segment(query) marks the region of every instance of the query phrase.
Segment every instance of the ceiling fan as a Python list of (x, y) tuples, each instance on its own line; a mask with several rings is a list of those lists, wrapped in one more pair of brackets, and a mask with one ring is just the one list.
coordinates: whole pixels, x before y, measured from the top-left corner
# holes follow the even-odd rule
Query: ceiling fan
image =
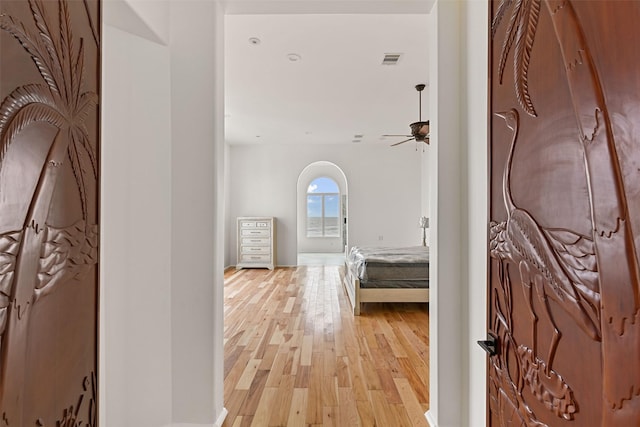
[(429, 145), (429, 121), (422, 121), (421, 114), (421, 93), (424, 89), (426, 85), (424, 84), (419, 84), (415, 86), (415, 87), (419, 94), (419, 121), (410, 124), (411, 134), (409, 135), (382, 135), (385, 137), (411, 137), (407, 139), (393, 144), (390, 146), (394, 146), (402, 144), (412, 140), (419, 142), (424, 142)]

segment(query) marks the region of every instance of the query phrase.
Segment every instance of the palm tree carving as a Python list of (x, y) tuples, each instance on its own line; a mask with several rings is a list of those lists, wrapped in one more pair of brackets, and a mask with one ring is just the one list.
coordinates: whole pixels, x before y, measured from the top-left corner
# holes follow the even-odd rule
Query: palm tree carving
[[(72, 33), (68, 6), (66, 1), (59, 2), (60, 38), (54, 36), (45, 14), (42, 2), (38, 0), (29, 0), (35, 23), (39, 32), (39, 37), (35, 37), (21, 24), (15, 22), (10, 16), (4, 15), (0, 16), (0, 28), (15, 37), (32, 58), (46, 84), (30, 84), (15, 89), (0, 105), (0, 167), (7, 151), (14, 137), (30, 124), (40, 121), (49, 123), (65, 133), (68, 144), (68, 157), (71, 163), (81, 197), (83, 219), (87, 219), (87, 204), (85, 188), (86, 175), (91, 173), (94, 180), (97, 176), (97, 163), (95, 149), (90, 143), (85, 125), (86, 118), (97, 104), (98, 97), (95, 92), (83, 91), (84, 57), (83, 39), (77, 47)], [(90, 171), (85, 170), (80, 166), (82, 157), (87, 158), (91, 167)]]
[(515, 3), (503, 45), (498, 70), (499, 80), (502, 84), (504, 72), (509, 54), (513, 46), (514, 54), (514, 78), (516, 94), (518, 101), (524, 110), (533, 117), (537, 116), (529, 91), (528, 82), (528, 74), (532, 48), (539, 18), (541, 0), (501, 0), (492, 23), (492, 35), (494, 35), (497, 28), (510, 6)]
[[(603, 375), (605, 379), (603, 388), (602, 425), (609, 427), (637, 425), (636, 411), (622, 409), (636, 407), (640, 398), (640, 365), (626, 363), (629, 354), (640, 355), (640, 274), (634, 236), (630, 227), (628, 203), (611, 119), (600, 79), (581, 25), (570, 0), (544, 0), (560, 51), (578, 131), (576, 135), (584, 153), (589, 200), (592, 211), (592, 236), (576, 242), (583, 248), (588, 240), (593, 241), (597, 281), (597, 291), (586, 284), (591, 281), (581, 281), (587, 288), (574, 288), (587, 304), (580, 304), (588, 313), (587, 306), (598, 303), (599, 332), (602, 342)], [(500, 77), (512, 46), (515, 42), (514, 69), (516, 94), (520, 105), (529, 115), (536, 116), (528, 94), (528, 72), (538, 19), (541, 0), (501, 0), (493, 21), (492, 35), (511, 9), (511, 15), (503, 46), (499, 69)], [(579, 320), (575, 306), (574, 320), (585, 332), (586, 320)], [(526, 276), (531, 266), (527, 264), (527, 268), (521, 268), (521, 275)], [(575, 236), (560, 236), (570, 242)], [(552, 233), (545, 232), (549, 243)], [(534, 279), (533, 288), (541, 286)], [(597, 320), (592, 314), (589, 319)], [(599, 301), (594, 298), (599, 293)]]
[[(25, 357), (30, 310), (39, 298), (51, 291), (56, 284), (81, 274), (97, 262), (98, 230), (89, 205), (87, 190), (90, 183), (97, 181), (98, 169), (96, 149), (91, 140), (85, 123), (97, 105), (98, 97), (96, 92), (85, 90), (84, 67), (85, 52), (83, 39), (74, 37), (67, 0), (59, 0), (55, 21), (48, 18), (42, 0), (28, 0), (37, 35), (32, 34), (23, 23), (17, 22), (9, 15), (0, 15), (0, 29), (13, 36), (30, 56), (44, 82), (28, 84), (15, 89), (0, 103), (0, 169), (17, 135), (33, 123), (44, 122), (56, 128), (57, 132), (48, 152), (29, 206), (23, 229), (9, 234), (15, 236), (14, 252), (4, 252), (5, 267), (0, 272), (0, 335), (1, 339), (0, 378), (0, 411), (15, 425), (27, 425), (20, 410), (10, 407), (20, 400), (24, 389)], [(57, 179), (62, 165), (67, 161), (70, 165), (76, 182), (82, 213), (82, 220), (67, 229), (54, 229), (46, 223)]]

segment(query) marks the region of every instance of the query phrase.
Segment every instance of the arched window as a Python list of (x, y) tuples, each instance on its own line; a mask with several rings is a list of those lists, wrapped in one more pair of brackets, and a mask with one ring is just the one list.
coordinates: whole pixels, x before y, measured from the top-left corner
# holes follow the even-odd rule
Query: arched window
[(340, 237), (340, 193), (339, 188), (336, 182), (330, 178), (326, 177), (320, 177), (313, 180), (309, 185), (307, 191), (307, 222), (306, 233), (307, 237)]

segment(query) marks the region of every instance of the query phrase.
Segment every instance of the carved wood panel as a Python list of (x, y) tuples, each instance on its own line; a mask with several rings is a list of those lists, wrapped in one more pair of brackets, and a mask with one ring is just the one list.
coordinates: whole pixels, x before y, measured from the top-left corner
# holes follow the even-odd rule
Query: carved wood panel
[(640, 83), (637, 71), (640, 64), (640, 3), (626, 1), (494, 0), (490, 1), (490, 226), (489, 330), (499, 338), (499, 352), (489, 358), (489, 422), (491, 426), (589, 426), (624, 427), (640, 425), (640, 282), (638, 246), (640, 242)]
[(97, 381), (98, 224), (100, 37), (100, 3), (96, 0), (3, 0), (0, 4), (0, 386), (0, 426), (75, 427), (93, 427), (97, 425)]

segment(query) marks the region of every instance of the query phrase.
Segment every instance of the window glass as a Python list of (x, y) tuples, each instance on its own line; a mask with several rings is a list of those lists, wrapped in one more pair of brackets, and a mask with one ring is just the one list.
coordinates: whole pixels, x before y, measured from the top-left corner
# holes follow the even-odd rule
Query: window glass
[(339, 195), (324, 195), (324, 235), (327, 237), (340, 237), (340, 210)]
[(307, 237), (340, 237), (340, 199), (339, 188), (336, 182), (330, 178), (326, 177), (320, 177), (315, 179), (309, 184), (307, 192)]
[(323, 195), (313, 195), (307, 194), (307, 237), (323, 237), (323, 223), (322, 219), (323, 207)]
[(308, 188), (308, 193), (339, 193), (339, 188), (336, 182), (330, 178), (326, 177), (321, 177), (316, 179), (311, 182)]

